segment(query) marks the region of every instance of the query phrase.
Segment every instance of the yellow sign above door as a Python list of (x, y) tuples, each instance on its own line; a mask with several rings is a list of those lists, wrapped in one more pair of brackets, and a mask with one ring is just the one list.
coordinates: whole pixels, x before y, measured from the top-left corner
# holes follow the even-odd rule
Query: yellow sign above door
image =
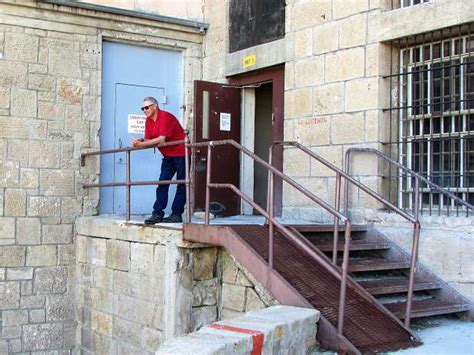
[(244, 56), (243, 59), (242, 63), (244, 68), (246, 68), (250, 67), (255, 66), (256, 62), (256, 55), (251, 55), (247, 56)]

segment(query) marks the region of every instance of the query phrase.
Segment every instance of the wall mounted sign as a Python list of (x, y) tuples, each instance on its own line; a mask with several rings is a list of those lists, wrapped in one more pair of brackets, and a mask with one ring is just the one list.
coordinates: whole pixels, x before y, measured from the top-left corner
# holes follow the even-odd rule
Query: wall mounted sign
[(220, 130), (223, 131), (230, 131), (231, 129), (231, 114), (229, 113), (225, 113), (221, 112), (220, 115)]
[(134, 114), (129, 114), (128, 117), (128, 133), (131, 134), (144, 134), (145, 132), (145, 124), (146, 116)]
[(256, 55), (251, 55), (247, 56), (244, 56), (243, 59), (242, 63), (244, 68), (246, 68), (250, 67), (255, 66), (256, 62)]

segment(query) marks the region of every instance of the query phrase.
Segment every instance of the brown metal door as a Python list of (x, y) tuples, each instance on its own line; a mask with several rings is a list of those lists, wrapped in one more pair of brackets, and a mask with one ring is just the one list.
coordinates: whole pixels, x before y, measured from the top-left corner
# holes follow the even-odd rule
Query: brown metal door
[[(194, 108), (195, 119), (194, 124), (194, 142), (201, 142), (232, 139), (240, 143), (240, 89), (226, 86), (222, 84), (200, 81), (195, 81), (194, 90), (195, 103)], [(211, 183), (229, 183), (239, 187), (240, 175), (240, 152), (232, 146), (225, 145), (212, 147)], [(205, 210), (206, 177), (207, 167), (207, 148), (200, 147), (195, 149), (194, 172), (194, 211)], [(210, 202), (210, 209), (213, 214), (225, 216), (240, 214), (240, 199), (231, 190), (211, 189)]]

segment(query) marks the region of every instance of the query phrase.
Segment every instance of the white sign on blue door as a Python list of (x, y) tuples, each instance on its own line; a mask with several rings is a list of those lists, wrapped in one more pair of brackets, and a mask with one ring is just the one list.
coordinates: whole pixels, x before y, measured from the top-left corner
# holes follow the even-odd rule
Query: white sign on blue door
[[(143, 138), (143, 128), (144, 116), (140, 109), (144, 98), (148, 96), (156, 97), (161, 108), (172, 113), (181, 121), (180, 110), (182, 78), (181, 59), (181, 52), (118, 43), (104, 42), (103, 51), (102, 103), (101, 122), (101, 150), (128, 147), (132, 138)], [(131, 181), (145, 181), (158, 180), (159, 176), (162, 157), (158, 150), (150, 149), (131, 153)], [(126, 180), (126, 157), (125, 153), (101, 155), (101, 183), (112, 182), (122, 182)], [(124, 214), (126, 210), (126, 187), (105, 187), (100, 189), (100, 214)], [(133, 186), (131, 190), (131, 214), (144, 214), (151, 213), (155, 197), (156, 186)], [(174, 197), (175, 185), (171, 185), (170, 190), (170, 199)]]

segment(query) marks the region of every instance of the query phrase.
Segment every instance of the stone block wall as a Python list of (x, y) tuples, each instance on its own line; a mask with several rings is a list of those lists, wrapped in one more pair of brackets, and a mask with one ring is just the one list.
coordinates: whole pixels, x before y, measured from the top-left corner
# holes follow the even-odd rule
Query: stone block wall
[(183, 241), (181, 228), (156, 228), (124, 223), (116, 219), (96, 217), (82, 217), (76, 221), (77, 239), (76, 270), (77, 274), (77, 315), (78, 325), (76, 336), (77, 348), (86, 354), (134, 353), (149, 354), (157, 350), (161, 342), (176, 336), (199, 330), (204, 326), (223, 319), (232, 319), (250, 311), (258, 310), (278, 304), (266, 290), (224, 250)]
[[(101, 86), (102, 40), (113, 40), (142, 45), (171, 47), (181, 49), (183, 54), (183, 78), (184, 92), (183, 103), (189, 105), (192, 101), (192, 81), (201, 75), (200, 64), (202, 35), (196, 28), (73, 8), (29, 0), (22, 1), (6, 0), (0, 3), (0, 153), (0, 354), (48, 351), (67, 352), (75, 347), (75, 239), (74, 221), (78, 216), (97, 214), (98, 189), (84, 190), (81, 185), (86, 182), (97, 182), (99, 173), (98, 160), (92, 159), (81, 169), (79, 158), (82, 151), (99, 149)], [(123, 251), (119, 243), (110, 247), (110, 253), (119, 257)], [(118, 270), (126, 265), (117, 264)]]

